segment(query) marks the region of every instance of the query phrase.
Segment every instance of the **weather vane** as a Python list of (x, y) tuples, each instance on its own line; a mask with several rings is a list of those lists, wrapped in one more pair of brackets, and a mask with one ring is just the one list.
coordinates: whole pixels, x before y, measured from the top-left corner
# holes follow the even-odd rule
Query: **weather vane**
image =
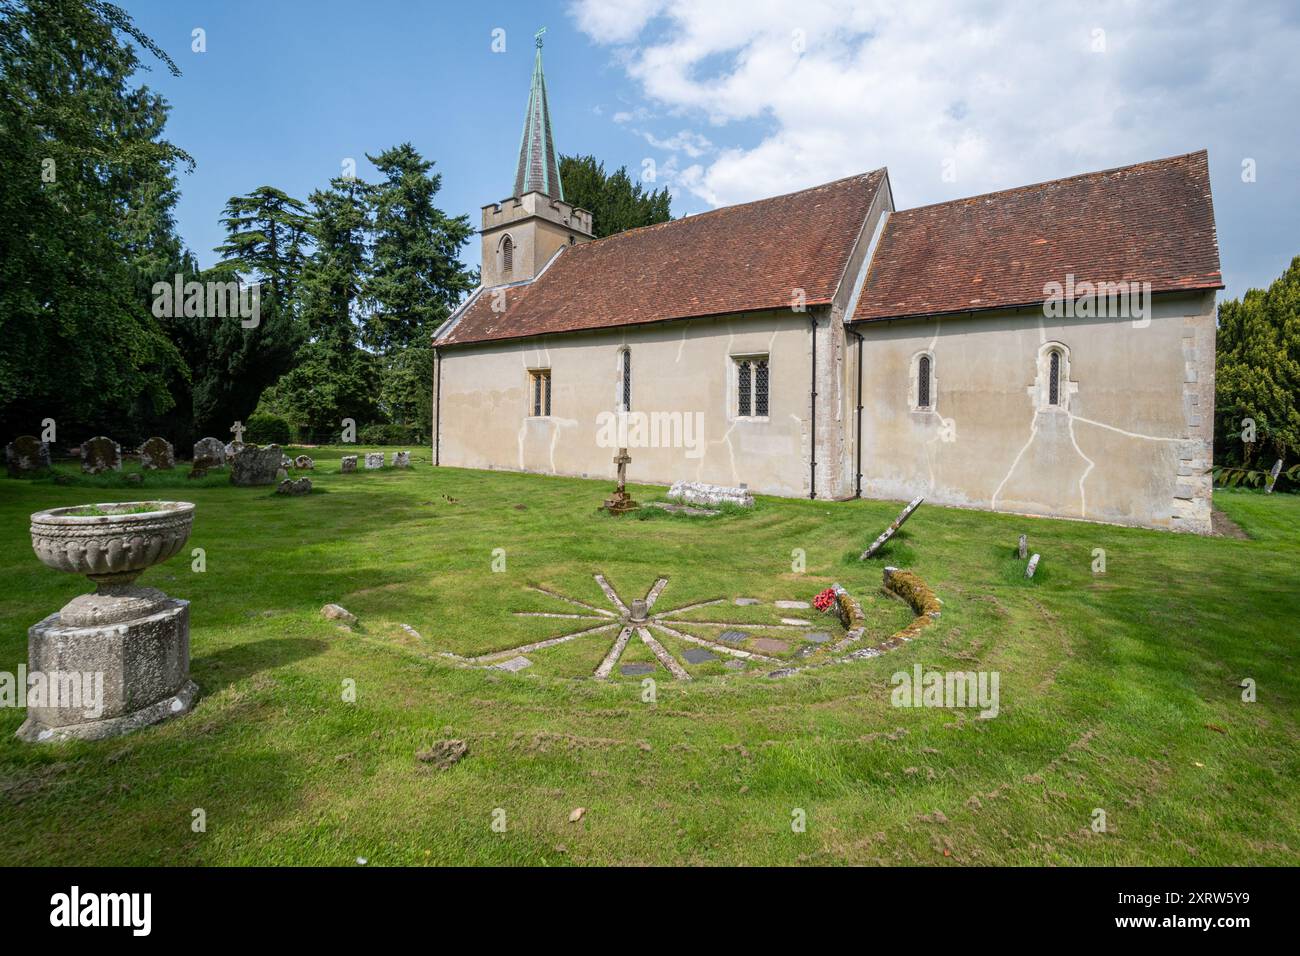
[(543, 37), (547, 29), (546, 27), (541, 27), (535, 34), (536, 47), (540, 49), (543, 45)]

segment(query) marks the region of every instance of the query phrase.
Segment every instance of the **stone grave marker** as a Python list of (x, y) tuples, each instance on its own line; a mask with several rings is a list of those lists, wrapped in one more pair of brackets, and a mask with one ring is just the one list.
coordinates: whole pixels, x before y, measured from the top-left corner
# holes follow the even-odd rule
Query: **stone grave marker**
[(293, 462), (294, 468), (301, 470), (314, 470), (314, 460), (310, 457), (304, 454), (296, 457)]
[(755, 638), (752, 643), (755, 648), (762, 651), (770, 653), (782, 653), (789, 650), (790, 644), (783, 640), (771, 638)]
[(384, 464), (384, 456), (382, 452), (365, 453), (365, 467), (368, 471), (382, 468)]
[(395, 451), (392, 455), (391, 463), (394, 468), (411, 468), (410, 451)]
[(916, 496), (903, 510), (894, 521), (872, 544), (868, 549), (861, 554), (860, 560), (865, 560), (874, 556), (886, 542), (888, 542), (911, 515), (924, 501), (924, 496)]
[(175, 466), (175, 458), (173, 446), (163, 438), (154, 436), (150, 438), (140, 446), (139, 454), (142, 470), (172, 470)]
[(747, 632), (735, 630), (724, 630), (719, 636), (720, 641), (730, 644), (739, 644), (749, 638), (750, 636)]
[(1018, 554), (1020, 559), (1023, 560), (1027, 557), (1027, 535), (1023, 534), (1019, 536), (1018, 547)]
[(717, 655), (706, 648), (700, 647), (693, 647), (685, 649), (682, 653), (682, 657), (689, 663), (694, 664), (698, 664), (717, 659)]
[(263, 448), (253, 445), (246, 445), (234, 459), (231, 467), (230, 478), (232, 484), (243, 487), (250, 486), (270, 485), (276, 483), (281, 461), (283, 456), (280, 446), (273, 444)]
[(9, 477), (18, 478), (34, 476), (44, 473), (51, 467), (48, 443), (42, 442), (34, 436), (19, 436), (6, 446), (6, 466)]
[(109, 438), (102, 436), (98, 436), (83, 443), (81, 447), (81, 462), (83, 472), (89, 474), (99, 474), (109, 470), (120, 471), (122, 467), (120, 445)]
[(1281, 472), (1283, 462), (1282, 459), (1277, 459), (1269, 474), (1269, 479), (1265, 490), (1267, 495), (1273, 492), (1274, 486)]
[(349, 474), (357, 472), (358, 455), (346, 455), (341, 457), (341, 473)]
[(310, 479), (304, 476), (297, 479), (283, 479), (277, 487), (276, 494), (288, 496), (299, 496), (309, 494), (312, 489), (312, 484)]
[(195, 470), (206, 469), (214, 467), (224, 467), (226, 463), (226, 452), (225, 445), (218, 439), (211, 437), (205, 437), (194, 444), (192, 466)]
[(1036, 552), (1030, 559), (1026, 568), (1025, 575), (1025, 579), (1032, 579), (1034, 576), (1040, 560), (1040, 555)]
[(647, 663), (635, 662), (637, 663), (625, 663), (620, 666), (620, 672), (625, 676), (639, 676), (651, 674), (655, 671), (655, 665)]
[(493, 665), (497, 669), (514, 673), (522, 670), (532, 665), (532, 661), (528, 658), (524, 656), (517, 656), (506, 661)]
[(754, 507), (754, 498), (745, 486), (730, 487), (690, 481), (677, 481), (672, 484), (666, 496), (671, 500), (694, 505), (714, 506), (724, 503), (729, 503), (748, 508)]
[(613, 460), (617, 467), (617, 482), (616, 489), (611, 497), (605, 500), (602, 507), (613, 514), (620, 514), (638, 509), (638, 505), (625, 490), (626, 476), (626, 469), (631, 460), (626, 448), (621, 448)]

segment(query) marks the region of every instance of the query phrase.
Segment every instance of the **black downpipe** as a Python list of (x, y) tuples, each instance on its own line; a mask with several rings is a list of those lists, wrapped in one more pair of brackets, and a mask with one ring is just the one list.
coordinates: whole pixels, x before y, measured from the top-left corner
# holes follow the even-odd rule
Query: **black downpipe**
[(855, 430), (855, 465), (856, 475), (855, 498), (861, 498), (862, 492), (862, 466), (861, 449), (862, 415), (863, 408), (862, 399), (863, 343), (863, 335), (855, 330), (847, 330), (857, 338), (857, 396)]
[(435, 415), (434, 438), (434, 465), (438, 466), (440, 462), (440, 420), (441, 404), (440, 400), (441, 390), (441, 357), (436, 347), (433, 349), (435, 380)]
[(817, 321), (815, 313), (810, 313), (809, 317), (812, 337), (810, 398), (811, 412), (810, 457), (810, 499), (816, 499), (815, 481), (816, 477), (816, 416), (817, 404), (816, 375), (816, 361), (817, 357), (816, 340)]

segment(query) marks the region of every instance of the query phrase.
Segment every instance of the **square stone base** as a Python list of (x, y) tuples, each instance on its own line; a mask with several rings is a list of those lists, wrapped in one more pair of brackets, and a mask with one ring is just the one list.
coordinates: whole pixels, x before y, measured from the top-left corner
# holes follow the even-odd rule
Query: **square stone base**
[[(189, 602), (168, 598), (154, 614), (121, 623), (89, 627), (65, 627), (58, 612), (29, 628), (28, 674), (29, 696), (28, 717), (16, 735), (25, 740), (96, 739), (117, 736), (191, 710), (198, 689), (189, 678)], [(102, 689), (102, 708), (96, 713), (93, 699), (47, 698), (48, 706), (32, 706), (31, 678), (40, 671), (52, 688), (59, 682), (50, 675), (87, 675), (80, 683), (89, 698), (88, 682)]]

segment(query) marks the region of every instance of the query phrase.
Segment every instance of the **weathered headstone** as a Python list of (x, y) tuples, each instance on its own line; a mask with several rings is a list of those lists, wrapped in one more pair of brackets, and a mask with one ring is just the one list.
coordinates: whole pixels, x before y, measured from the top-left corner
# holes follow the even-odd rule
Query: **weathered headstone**
[(1027, 535), (1023, 534), (1019, 536), (1018, 547), (1018, 554), (1021, 561), (1027, 557)]
[(407, 468), (411, 467), (410, 460), (410, 451), (395, 451), (392, 455), (391, 463), (394, 468)]
[(384, 456), (382, 452), (365, 453), (365, 468), (369, 470), (379, 469), (383, 467), (384, 463)]
[(224, 467), (226, 463), (226, 449), (219, 439), (207, 437), (200, 440), (194, 444), (192, 467), (196, 470), (217, 467)]
[(290, 496), (299, 496), (309, 494), (312, 489), (312, 484), (310, 479), (304, 476), (297, 479), (288, 479), (282, 480), (276, 490), (276, 494)]
[(139, 449), (141, 468), (145, 470), (172, 470), (175, 465), (174, 449), (171, 443), (160, 437), (151, 437)]
[(22, 478), (41, 474), (50, 469), (50, 456), (48, 443), (42, 442), (34, 436), (19, 436), (6, 446), (6, 465), (9, 477)]
[(354, 455), (346, 455), (341, 457), (341, 473), (347, 474), (356, 472), (358, 460), (358, 456)]
[(1275, 463), (1269, 474), (1270, 476), (1265, 490), (1267, 494), (1271, 494), (1281, 471), (1283, 462), (1282, 459), (1278, 459)]
[(626, 469), (631, 460), (626, 448), (620, 448), (613, 460), (617, 467), (617, 482), (615, 492), (602, 504), (604, 509), (613, 514), (620, 514), (636, 510), (639, 506), (625, 490), (626, 476)]
[(238, 486), (249, 486), (270, 485), (276, 482), (282, 456), (281, 447), (274, 444), (261, 448), (251, 444), (245, 446), (234, 458), (231, 466), (230, 477), (231, 483)]
[(865, 560), (874, 556), (886, 542), (888, 542), (911, 515), (924, 501), (924, 496), (916, 496), (903, 510), (894, 521), (872, 544), (869, 548), (860, 555), (860, 560)]
[(293, 463), (295, 468), (301, 470), (314, 470), (314, 460), (310, 457), (306, 455), (300, 455), (295, 458)]
[(754, 507), (754, 498), (745, 486), (730, 487), (700, 482), (678, 481), (673, 483), (667, 494), (668, 499), (690, 504), (712, 506), (728, 503), (748, 508)]
[(1025, 579), (1032, 579), (1034, 576), (1040, 560), (1040, 555), (1036, 553), (1031, 556), (1031, 557), (1026, 568), (1025, 575)]
[(120, 471), (122, 466), (120, 445), (107, 437), (99, 436), (82, 443), (81, 456), (82, 472), (89, 474), (99, 474), (107, 470)]

